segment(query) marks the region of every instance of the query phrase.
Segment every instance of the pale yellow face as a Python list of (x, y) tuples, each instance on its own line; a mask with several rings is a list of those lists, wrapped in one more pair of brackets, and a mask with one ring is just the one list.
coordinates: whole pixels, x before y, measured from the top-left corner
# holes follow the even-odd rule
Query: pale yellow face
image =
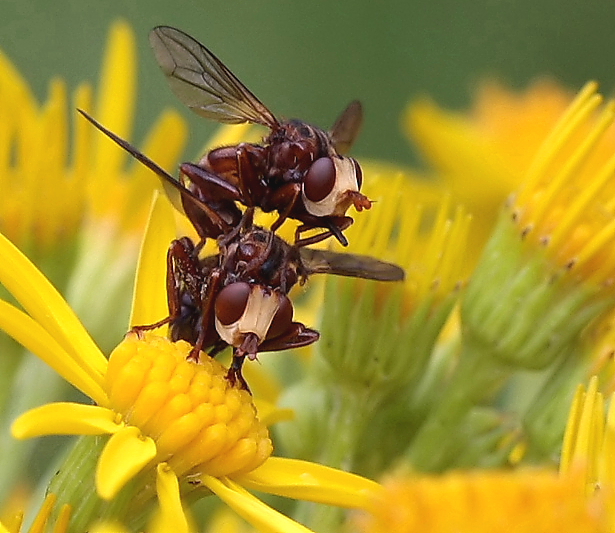
[(278, 290), (268, 291), (259, 285), (251, 285), (249, 294), (243, 314), (233, 323), (225, 325), (216, 316), (215, 321), (215, 326), (218, 333), (223, 340), (232, 346), (240, 346), (246, 334), (251, 333), (255, 334), (258, 338), (260, 343), (265, 339), (275, 316), (281, 304), (282, 296)]
[(359, 192), (359, 183), (356, 165), (353, 159), (346, 157), (332, 157), (331, 159), (335, 168), (335, 181), (331, 192), (321, 200), (315, 202), (310, 200), (302, 190), (302, 199), (308, 213), (318, 217), (329, 216), (344, 216), (352, 203), (352, 197), (346, 193), (350, 191)]

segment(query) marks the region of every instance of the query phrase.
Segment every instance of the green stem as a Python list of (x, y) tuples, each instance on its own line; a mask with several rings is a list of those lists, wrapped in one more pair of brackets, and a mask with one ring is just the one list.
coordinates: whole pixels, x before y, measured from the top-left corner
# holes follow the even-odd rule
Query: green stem
[(474, 345), (470, 347), (466, 344), (458, 366), (425, 422), (418, 432), (409, 448), (407, 457), (415, 468), (422, 471), (439, 471), (454, 463), (455, 457), (460, 453), (459, 444), (467, 439), (458, 439), (463, 427), (464, 420), (472, 408), (480, 404), (487, 398), (492, 396), (509, 374), (509, 370), (488, 357), (486, 352), (489, 348)]
[[(355, 459), (358, 447), (367, 422), (371, 417), (374, 407), (374, 403), (368, 394), (358, 394), (349, 387), (334, 387), (329, 389), (332, 393), (333, 399), (331, 412), (327, 415), (328, 423), (326, 434), (322, 439), (324, 445), (320, 456), (316, 462), (347, 471), (353, 471), (355, 466)], [(320, 505), (309, 502), (299, 502), (295, 515), (297, 519), (315, 531), (330, 532), (338, 531), (345, 518), (345, 510), (336, 507)]]
[(139, 509), (135, 508), (135, 486), (143, 486), (143, 479), (139, 476), (137, 485), (134, 481), (125, 486), (116, 497), (109, 501), (102, 500), (97, 494), (95, 484), (95, 474), (97, 462), (101, 452), (108, 439), (108, 436), (86, 436), (79, 438), (60, 469), (49, 484), (48, 493), (56, 494), (57, 500), (50, 523), (54, 524), (58, 514), (64, 504), (71, 505), (71, 517), (68, 533), (81, 533), (90, 529), (92, 524), (100, 520), (104, 520), (125, 522), (129, 517), (131, 529), (136, 530), (142, 529), (151, 502), (156, 500), (151, 498)]

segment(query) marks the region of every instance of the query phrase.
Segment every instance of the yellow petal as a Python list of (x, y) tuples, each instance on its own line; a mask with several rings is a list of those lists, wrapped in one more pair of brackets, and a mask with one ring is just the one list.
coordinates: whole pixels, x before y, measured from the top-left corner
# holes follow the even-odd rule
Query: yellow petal
[(428, 99), (421, 99), (414, 102), (407, 107), (404, 127), (436, 169), (448, 182), (450, 186), (466, 204), (477, 209), (498, 207), (519, 181), (519, 176), (504, 163), (500, 148), (496, 143), (471, 125), (463, 115), (444, 112), (438, 106)]
[(97, 466), (96, 477), (97, 492), (102, 499), (111, 500), (125, 484), (156, 456), (156, 447), (154, 442), (151, 438), (142, 436), (138, 428), (127, 426), (112, 435), (102, 452)]
[(54, 509), (57, 499), (57, 495), (51, 493), (46, 496), (40, 509), (36, 514), (36, 515), (29, 530), (30, 533), (41, 533), (45, 531), (49, 519)]
[(97, 435), (117, 432), (122, 427), (115, 422), (116, 414), (112, 411), (102, 407), (66, 402), (58, 402), (44, 405), (26, 412), (16, 419), (11, 428), (12, 433), (15, 438), (23, 439), (47, 435)]
[(218, 128), (216, 132), (207, 142), (201, 153), (205, 153), (215, 148), (222, 146), (230, 146), (238, 144), (242, 142), (258, 142), (260, 132), (251, 124), (240, 124), (238, 125), (224, 125)]
[(107, 396), (103, 389), (103, 382), (101, 376), (96, 373), (92, 375), (88, 373), (88, 369), (83, 368), (58, 344), (54, 338), (29, 316), (7, 302), (0, 300), (0, 328), (27, 349), (33, 353), (59, 373), (62, 377), (91, 398), (99, 405), (106, 405), (108, 401)]
[[(53, 533), (66, 533), (69, 528), (72, 510), (71, 505), (67, 504), (63, 504), (57, 512), (57, 518), (54, 525)], [(36, 533), (32, 529), (29, 533)]]
[[(268, 401), (264, 400), (255, 399), (254, 403), (257, 409), (258, 415), (259, 418), (264, 425), (268, 427), (276, 423), (283, 421), (293, 420), (295, 416), (294, 410), (287, 408), (280, 408)], [(252, 386), (252, 381), (249, 381), (252, 390), (255, 390)], [(256, 366), (255, 364), (250, 366)]]
[(59, 293), (44, 276), (4, 235), (0, 234), (0, 281), (19, 302), (27, 313), (33, 317), (72, 357), (80, 365), (91, 375), (98, 375), (102, 381), (106, 369), (107, 361), (75, 314)]
[(615, 394), (612, 394), (610, 400), (609, 409), (607, 414), (606, 425), (604, 429), (604, 438), (601, 453), (599, 459), (599, 478), (602, 483), (610, 487), (615, 485)]
[(370, 502), (374, 495), (382, 490), (381, 485), (373, 481), (360, 476), (315, 463), (299, 460), (276, 457), (270, 457), (263, 465), (249, 473), (235, 479), (236, 481), (247, 488), (300, 500), (304, 500), (351, 508), (363, 508)]
[[(133, 32), (128, 24), (120, 21), (115, 23), (111, 30), (100, 82), (100, 96), (96, 106), (95, 118), (116, 134), (124, 138), (130, 137), (133, 122), (137, 67), (136, 62), (136, 47)], [(95, 169), (96, 176), (102, 182), (109, 176), (117, 175), (123, 162), (127, 156), (125, 152), (117, 147), (101, 134), (96, 137), (97, 146), (94, 151), (95, 155), (92, 165)]]
[[(73, 158), (71, 171), (74, 176), (88, 176), (92, 160), (92, 137), (95, 131), (91, 124), (85, 120), (78, 119), (73, 121), (74, 134), (73, 149)], [(84, 110), (89, 114), (93, 114), (92, 108), (93, 90), (89, 84), (81, 83), (74, 93), (73, 108)], [(78, 115), (75, 111), (74, 116)]]
[(202, 476), (201, 479), (206, 486), (243, 518), (261, 532), (270, 533), (311, 533), (311, 530), (276, 511), (257, 498), (248, 493), (239, 486), (226, 479), (224, 483), (218, 479), (210, 476)]
[[(172, 208), (168, 200), (162, 195), (155, 193), (145, 236), (142, 244), (136, 276), (133, 304), (130, 322), (131, 326), (152, 324), (168, 316), (168, 310), (166, 290), (166, 256), (170, 243), (175, 237), (175, 225)], [(160, 335), (164, 335), (163, 330)]]
[(156, 485), (161, 515), (157, 526), (160, 531), (172, 531), (175, 533), (189, 533), (188, 523), (181, 504), (178, 479), (174, 472), (165, 464), (162, 463), (157, 466), (157, 472)]

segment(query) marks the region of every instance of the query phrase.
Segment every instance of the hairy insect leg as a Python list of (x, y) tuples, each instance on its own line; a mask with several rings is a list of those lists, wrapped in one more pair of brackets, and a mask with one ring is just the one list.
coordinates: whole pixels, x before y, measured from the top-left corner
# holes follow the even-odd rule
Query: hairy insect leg
[(352, 218), (344, 216), (345, 217), (337, 217), (334, 219), (328, 219), (326, 226), (327, 230), (321, 233), (302, 239), (300, 237), (301, 233), (322, 226), (317, 226), (305, 223), (297, 227), (295, 234), (295, 246), (302, 247), (320, 242), (332, 236), (335, 236), (342, 246), (348, 246), (348, 241), (341, 231), (346, 230), (353, 222)]
[(248, 143), (242, 143), (237, 146), (236, 153), (238, 180), (238, 187), (241, 192), (242, 198), (242, 202), (248, 207), (254, 207), (260, 204), (261, 200), (265, 195), (267, 191), (266, 186), (261, 182), (259, 173), (252, 160), (251, 155), (257, 159), (262, 158), (262, 148)]
[(245, 359), (245, 355), (238, 355), (235, 349), (233, 356), (232, 362), (227, 374), (227, 379), (233, 386), (238, 383), (243, 390), (245, 390), (251, 394), (250, 389), (245, 379), (242, 374), (242, 367)]
[(199, 333), (195, 344), (190, 352), (188, 359), (198, 362), (200, 358), (200, 353), (203, 349), (206, 337), (210, 330), (211, 324), (211, 320), (214, 315), (215, 296), (219, 290), (221, 279), (221, 271), (215, 268), (210, 274), (207, 280), (204, 290), (202, 290), (201, 301), (203, 306), (201, 310)]
[(180, 164), (180, 170), (198, 189), (204, 192), (210, 197), (234, 201), (241, 201), (241, 191), (234, 185), (218, 174), (208, 170), (199, 165), (188, 162)]
[(288, 183), (276, 191), (272, 197), (270, 203), (273, 205), (286, 205), (285, 209), (281, 212), (276, 220), (272, 225), (270, 229), (273, 232), (277, 231), (289, 216), (293, 209), (300, 195), (301, 189), (300, 185), (297, 183)]
[(306, 346), (316, 342), (320, 336), (319, 332), (307, 327), (303, 324), (298, 322), (293, 322), (288, 330), (281, 335), (273, 339), (265, 340), (259, 347), (260, 351), (278, 351)]
[(239, 223), (228, 233), (219, 239), (219, 247), (223, 248), (229, 244), (234, 241), (241, 232), (253, 226), (254, 213), (255, 209), (254, 207), (248, 207), (244, 212)]

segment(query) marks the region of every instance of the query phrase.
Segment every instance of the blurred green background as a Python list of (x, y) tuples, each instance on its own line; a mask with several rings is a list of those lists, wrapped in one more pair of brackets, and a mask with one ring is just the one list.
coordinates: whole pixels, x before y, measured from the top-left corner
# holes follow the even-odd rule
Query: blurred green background
[[(27, 78), (40, 98), (45, 97), (48, 80), (56, 74), (65, 77), (72, 89), (81, 80), (96, 81), (110, 22), (122, 16), (135, 28), (140, 49), (139, 96), (136, 135), (137, 143), (163, 106), (182, 107), (171, 94), (149, 50), (147, 35), (151, 27), (161, 24), (175, 26), (194, 36), (213, 50), (276, 115), (301, 118), (327, 128), (350, 100), (360, 98), (366, 109), (365, 127), (354, 149), (355, 155), (384, 158), (401, 163), (413, 162), (415, 155), (399, 130), (400, 113), (411, 97), (428, 93), (440, 103), (451, 108), (467, 106), (477, 82), (487, 76), (495, 76), (514, 87), (523, 87), (536, 76), (551, 75), (575, 90), (589, 78), (597, 79), (608, 94), (615, 80), (615, 0), (450, 0), (384, 1), (318, 0), (308, 1), (280, 0), (239, 2), (231, 0), (182, 0), (170, 2), (135, 0), (0, 0), (0, 45)], [(186, 157), (193, 157), (215, 125), (182, 109), (183, 115), (191, 121), (192, 140)]]

